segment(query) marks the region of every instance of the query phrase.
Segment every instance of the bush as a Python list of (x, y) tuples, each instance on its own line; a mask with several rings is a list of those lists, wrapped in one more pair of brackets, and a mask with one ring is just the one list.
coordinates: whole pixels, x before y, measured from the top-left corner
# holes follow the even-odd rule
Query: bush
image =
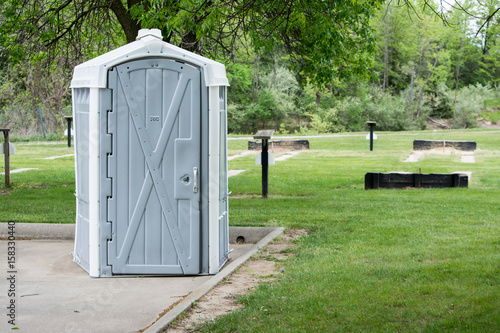
[[(467, 128), (474, 127), (476, 124), (475, 118), (480, 115), (481, 111), (485, 109), (486, 101), (492, 97), (494, 93), (492, 88), (488, 86), (484, 86), (479, 83), (475, 85), (470, 85), (461, 89), (457, 92), (453, 90), (447, 90), (445, 94), (452, 103), (452, 108), (454, 109), (453, 118), (454, 118), (453, 125), (454, 128)], [(456, 93), (456, 99), (454, 98)]]
[[(289, 72), (282, 72), (277, 78), (285, 79), (286, 84), (276, 86), (281, 89), (261, 88), (255, 102), (228, 106), (229, 127), (231, 132), (243, 132), (248, 133), (264, 127), (279, 129), (283, 132), (306, 131), (304, 124), (308, 124), (313, 133), (328, 133), (360, 131), (367, 131), (366, 121), (377, 121), (377, 130), (388, 131), (395, 131), (425, 129), (427, 125), (427, 117), (453, 118), (453, 103), (455, 99), (455, 91), (448, 88), (444, 85), (440, 85), (432, 95), (425, 95), (425, 102), (420, 108), (419, 117), (416, 117), (416, 104), (410, 105), (403, 91), (395, 96), (383, 91), (377, 85), (358, 85), (357, 97), (340, 97), (329, 94), (322, 95), (319, 107), (315, 101), (315, 92), (303, 93), (299, 99), (296, 94), (295, 86), (289, 76)], [(485, 102), (493, 96), (493, 89), (488, 87), (479, 84), (463, 88), (458, 91), (454, 107), (455, 127), (459, 128), (475, 126), (475, 117), (485, 108)], [(262, 80), (264, 86), (269, 85), (271, 81), (269, 75)], [(295, 126), (292, 119), (299, 121)], [(282, 87), (293, 87), (287, 90)]]
[(430, 117), (441, 119), (449, 119), (453, 117), (453, 94), (451, 94), (449, 89), (444, 83), (440, 83), (435, 92), (431, 97), (430, 102), (428, 106), (431, 108)]
[(248, 133), (251, 131), (247, 129), (248, 124), (246, 122), (246, 112), (243, 106), (239, 104), (229, 104), (228, 102), (227, 111), (228, 132), (233, 133)]
[(265, 127), (276, 128), (286, 116), (285, 110), (279, 106), (276, 100), (276, 96), (266, 89), (262, 89), (258, 94), (256, 102), (249, 103), (245, 105), (239, 104), (228, 104), (228, 124), (229, 132), (236, 133), (251, 133), (257, 130)]
[(371, 121), (377, 121), (377, 129), (383, 131), (398, 131), (407, 130), (412, 128), (412, 115), (407, 110), (405, 101), (401, 98), (391, 96), (387, 96), (379, 101), (372, 104), (368, 115)]
[(315, 113), (308, 113), (311, 119), (311, 130), (315, 133), (321, 134), (322, 133), (332, 133), (341, 132), (346, 130), (342, 122), (340, 115), (339, 108), (337, 107), (326, 109), (324, 109), (317, 107)]
[(370, 99), (353, 97), (348, 97), (338, 102), (337, 105), (339, 112), (340, 121), (346, 131), (360, 131), (364, 130), (366, 125), (366, 121), (371, 120), (369, 116), (369, 110), (371, 107), (371, 103)]
[(296, 106), (296, 95), (300, 89), (296, 79), (291, 72), (284, 68), (278, 68), (275, 74), (271, 72), (260, 76), (260, 85), (257, 96), (253, 97), (251, 71), (251, 67), (232, 65), (229, 69), (231, 84), (234, 91), (227, 96), (231, 96), (228, 105), (228, 126), (230, 132), (243, 133), (249, 133), (265, 127), (272, 128), (277, 128), (280, 124), (284, 123), (289, 114), (299, 119), (302, 114), (302, 108)]

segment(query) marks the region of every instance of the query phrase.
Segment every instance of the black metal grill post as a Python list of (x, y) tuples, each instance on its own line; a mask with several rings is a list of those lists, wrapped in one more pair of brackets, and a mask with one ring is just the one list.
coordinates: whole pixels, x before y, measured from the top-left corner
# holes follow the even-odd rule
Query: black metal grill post
[(374, 131), (374, 127), (376, 126), (376, 122), (372, 121), (367, 121), (367, 123), (370, 127), (370, 151), (373, 151), (373, 147)]
[(261, 157), (262, 165), (262, 194), (263, 198), (267, 198), (268, 192), (268, 139), (262, 139), (262, 153)]
[(262, 141), (261, 163), (262, 167), (262, 197), (267, 199), (268, 193), (268, 162), (269, 164), (268, 155), (268, 141), (272, 136), (274, 134), (274, 130), (260, 130), (254, 135), (254, 139), (261, 139)]
[(67, 133), (68, 137), (67, 141), (68, 143), (68, 147), (71, 147), (71, 130), (72, 116), (65, 116), (65, 118), (67, 121)]

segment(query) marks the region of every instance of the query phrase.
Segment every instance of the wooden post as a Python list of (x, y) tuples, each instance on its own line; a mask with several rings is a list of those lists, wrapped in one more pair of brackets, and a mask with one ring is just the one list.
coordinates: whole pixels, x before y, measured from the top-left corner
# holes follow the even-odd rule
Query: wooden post
[(10, 185), (10, 154), (9, 147), (10, 149), (9, 140), (9, 133), (10, 129), (0, 129), (2, 132), (3, 130), (4, 138), (4, 145), (5, 165), (5, 184), (8, 188)]
[(421, 188), (421, 181), (422, 177), (421, 173), (415, 173), (414, 176), (414, 187), (417, 188)]

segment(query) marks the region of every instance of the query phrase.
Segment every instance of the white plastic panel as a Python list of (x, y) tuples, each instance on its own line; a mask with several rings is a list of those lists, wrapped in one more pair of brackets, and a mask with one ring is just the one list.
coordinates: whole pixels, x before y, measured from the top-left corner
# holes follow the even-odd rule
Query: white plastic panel
[(228, 212), (228, 176), (227, 153), (227, 124), (226, 101), (226, 87), (221, 86), (219, 89), (219, 139), (218, 137), (219, 145), (219, 170), (218, 174), (219, 178), (219, 235), (219, 265), (220, 267), (227, 261), (229, 249), (228, 236), (229, 229)]
[(219, 217), (219, 179), (218, 175), (219, 167), (219, 87), (209, 87), (209, 172), (209, 274), (215, 274), (218, 272), (220, 259), (219, 250), (220, 238)]
[(73, 77), (71, 84), (71, 88), (84, 87), (92, 87), (105, 88), (107, 84), (107, 72), (109, 68), (125, 62), (146, 57), (155, 57), (168, 58), (182, 61), (204, 69), (205, 83), (208, 86), (229, 86), (224, 65), (220, 63), (185, 50), (168, 43), (162, 41), (157, 34), (146, 29), (146, 31), (141, 30), (142, 37), (136, 41), (123, 46), (75, 67)]
[(78, 88), (73, 90), (73, 118), (78, 125), (75, 132), (75, 159), (76, 181), (76, 221), (75, 244), (73, 255), (74, 261), (87, 271), (90, 269), (89, 258), (89, 199), (90, 201), (89, 192), (89, 130), (90, 88)]

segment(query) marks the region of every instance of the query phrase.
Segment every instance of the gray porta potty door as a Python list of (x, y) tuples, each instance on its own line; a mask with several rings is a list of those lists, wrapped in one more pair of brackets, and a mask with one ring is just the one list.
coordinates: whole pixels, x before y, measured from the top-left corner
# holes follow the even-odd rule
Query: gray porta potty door
[(111, 179), (113, 195), (107, 199), (107, 217), (112, 229), (112, 239), (107, 241), (108, 261), (113, 274), (199, 274), (201, 269), (200, 240), (200, 192), (198, 188), (200, 183), (201, 106), (200, 101), (201, 70), (188, 65), (165, 59), (139, 59), (113, 67), (108, 73), (108, 89), (112, 90), (112, 109), (108, 114), (108, 133), (112, 134), (112, 152), (107, 159), (107, 175), (101, 175)]

